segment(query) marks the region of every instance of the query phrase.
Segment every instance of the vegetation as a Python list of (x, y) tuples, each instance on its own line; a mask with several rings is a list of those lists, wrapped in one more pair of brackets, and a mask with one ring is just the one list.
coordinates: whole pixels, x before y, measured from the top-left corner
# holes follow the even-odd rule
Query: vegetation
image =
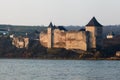
[(16, 25), (0, 25), (0, 29), (8, 30), (9, 32), (9, 34), (14, 34), (20, 36), (25, 35), (27, 32), (30, 36), (31, 35), (36, 31), (38, 32), (43, 31), (47, 29), (45, 26), (26, 26), (20, 25), (22, 26), (18, 25), (20, 26)]
[(83, 51), (79, 51), (79, 52), (75, 50), (68, 50), (61, 48), (62, 49), (58, 49), (52, 48), (54, 49), (48, 49), (44, 47), (41, 44), (40, 46), (40, 42), (35, 40), (31, 40), (28, 48), (17, 48), (10, 43), (12, 43), (10, 38), (8, 37), (0, 37), (0, 58), (28, 58), (43, 59), (106, 59), (110, 57), (113, 57), (115, 54), (115, 49), (117, 49), (117, 47), (108, 47), (100, 51), (93, 51), (95, 50), (87, 52)]

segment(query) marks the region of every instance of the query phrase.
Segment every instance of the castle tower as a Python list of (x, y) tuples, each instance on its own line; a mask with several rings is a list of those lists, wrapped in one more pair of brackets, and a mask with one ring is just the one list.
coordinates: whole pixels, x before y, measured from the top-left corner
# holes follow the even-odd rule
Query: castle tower
[(54, 38), (54, 28), (55, 28), (52, 23), (51, 21), (47, 29), (48, 37), (48, 48), (52, 48), (53, 46), (53, 44), (54, 40), (53, 42)]
[(89, 41), (88, 46), (89, 44), (88, 48), (91, 49), (101, 49), (102, 48), (103, 38), (102, 39), (103, 26), (97, 21), (95, 17), (94, 16), (86, 26), (86, 32), (87, 30), (90, 34), (89, 37)]

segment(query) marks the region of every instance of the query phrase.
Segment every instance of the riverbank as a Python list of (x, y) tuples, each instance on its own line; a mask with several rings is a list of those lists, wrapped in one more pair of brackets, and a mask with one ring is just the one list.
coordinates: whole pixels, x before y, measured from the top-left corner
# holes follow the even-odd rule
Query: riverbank
[(113, 58), (114, 57), (110, 58), (96, 58), (98, 59), (94, 58), (89, 58), (81, 59), (77, 59), (65, 58), (16, 58), (12, 57), (14, 58), (0, 58), (1, 59), (13, 59), (22, 60), (20, 59), (25, 60), (94, 60), (92, 61), (97, 60), (99, 60), (97, 61), (101, 60), (114, 61), (114, 60), (117, 61), (118, 60), (119, 62), (120, 58), (115, 57)]
[[(31, 40), (31, 42), (29, 44), (28, 48), (16, 48), (16, 47), (12, 45), (12, 40), (8, 37), (4, 37), (0, 38), (0, 58), (3, 59), (1, 58), (17, 59), (41, 59), (56, 60), (120, 60), (120, 58), (115, 56), (115, 51), (116, 50), (112, 49), (113, 48), (115, 47), (110, 47), (102, 50), (100, 51), (78, 51), (80, 52), (73, 50), (67, 50), (63, 48), (55, 49), (57, 48), (48, 49), (42, 46), (39, 41)], [(113, 51), (111, 50), (115, 50)]]

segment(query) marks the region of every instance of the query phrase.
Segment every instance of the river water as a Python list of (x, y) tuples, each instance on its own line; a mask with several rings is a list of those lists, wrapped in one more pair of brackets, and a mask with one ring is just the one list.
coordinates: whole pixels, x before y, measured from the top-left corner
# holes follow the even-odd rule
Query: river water
[(0, 80), (120, 80), (120, 61), (110, 61), (100, 60), (96, 61), (84, 60), (33, 60), (11, 59), (0, 59)]

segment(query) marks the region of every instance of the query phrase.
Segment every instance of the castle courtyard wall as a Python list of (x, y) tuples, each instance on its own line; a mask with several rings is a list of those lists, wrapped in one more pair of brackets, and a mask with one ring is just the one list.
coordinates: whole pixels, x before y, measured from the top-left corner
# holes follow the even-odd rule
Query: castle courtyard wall
[(12, 40), (12, 45), (16, 46), (18, 48), (27, 48), (29, 44), (29, 38), (25, 37), (14, 37)]
[[(68, 31), (66, 32), (62, 30), (56, 29), (54, 30), (54, 34), (52, 35), (54, 39), (53, 40), (53, 47), (55, 48), (59, 48), (74, 49), (78, 49), (86, 51), (87, 49), (87, 38), (86, 31)], [(40, 36), (40, 42), (43, 46), (47, 47), (49, 42), (50, 42), (48, 38), (48, 33), (41, 33)]]
[(87, 42), (86, 38), (87, 40), (86, 36), (86, 32), (84, 31), (69, 31), (71, 32), (67, 32), (66, 35), (66, 49), (76, 49), (85, 50), (86, 52), (87, 48)]
[(40, 41), (41, 45), (45, 46), (43, 47), (48, 47), (48, 34), (46, 33), (41, 33), (40, 36)]
[(54, 47), (57, 48), (65, 48), (66, 46), (66, 32), (62, 31), (58, 29), (55, 29), (54, 32)]

